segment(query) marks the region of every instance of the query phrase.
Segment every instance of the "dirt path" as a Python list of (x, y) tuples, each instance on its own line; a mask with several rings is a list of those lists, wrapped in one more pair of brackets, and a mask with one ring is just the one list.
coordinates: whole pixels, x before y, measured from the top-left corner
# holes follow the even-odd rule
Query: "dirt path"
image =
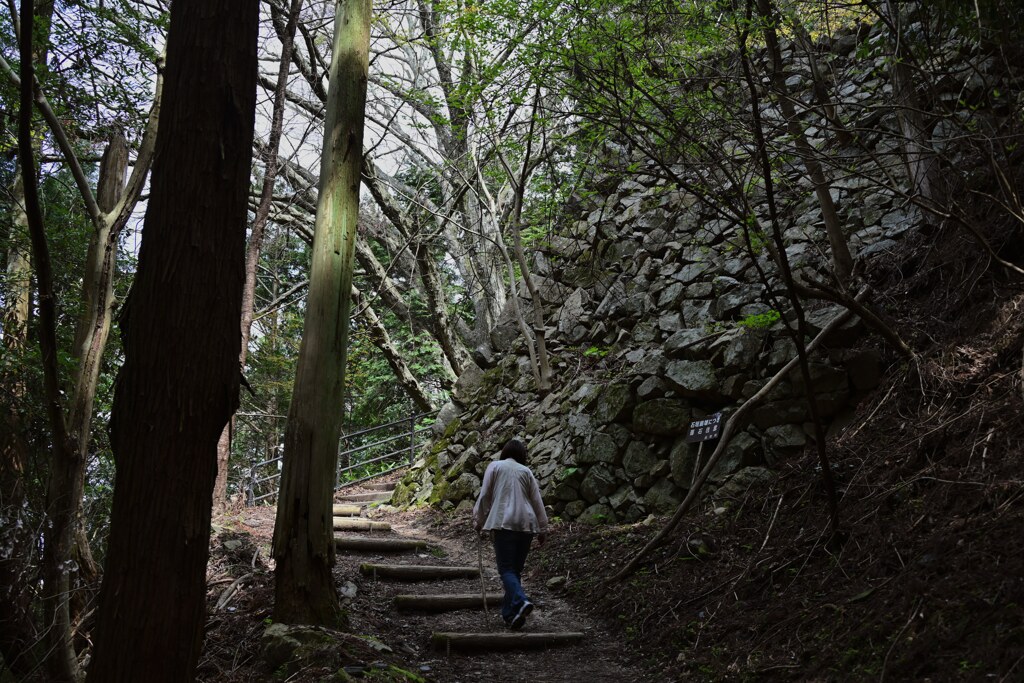
[[(582, 632), (585, 637), (579, 644), (541, 650), (465, 654), (432, 650), (431, 639), (432, 632), (508, 633), (497, 610), (467, 610), (429, 614), (399, 612), (391, 605), (396, 594), (426, 595), (481, 592), (484, 584), (488, 593), (502, 591), (489, 541), (478, 541), (469, 524), (468, 516), (445, 517), (431, 512), (388, 512), (371, 510), (363, 515), (392, 524), (392, 530), (383, 534), (390, 537), (423, 539), (429, 542), (425, 550), (392, 554), (339, 550), (337, 573), (340, 585), (351, 582), (357, 591), (348, 606), (353, 633), (374, 635), (394, 650), (408, 656), (409, 669), (431, 681), (458, 682), (514, 682), (549, 683), (587, 681), (614, 682), (651, 680), (628, 664), (625, 649), (620, 641), (531, 576), (529, 560), (524, 577), (524, 587), (536, 606), (521, 633)], [(361, 563), (464, 566), (477, 567), (482, 556), (483, 586), (479, 578), (437, 581), (409, 582), (389, 581), (359, 574)]]

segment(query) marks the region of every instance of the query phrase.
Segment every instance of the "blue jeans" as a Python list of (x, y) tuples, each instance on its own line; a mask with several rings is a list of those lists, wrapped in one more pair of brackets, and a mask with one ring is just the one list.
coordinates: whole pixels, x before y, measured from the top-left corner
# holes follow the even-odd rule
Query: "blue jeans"
[(504, 596), (502, 606), (502, 615), (507, 623), (517, 614), (523, 603), (529, 601), (521, 586), (521, 576), (533, 537), (532, 533), (519, 531), (503, 530), (493, 530), (493, 538), (497, 567), (504, 589)]

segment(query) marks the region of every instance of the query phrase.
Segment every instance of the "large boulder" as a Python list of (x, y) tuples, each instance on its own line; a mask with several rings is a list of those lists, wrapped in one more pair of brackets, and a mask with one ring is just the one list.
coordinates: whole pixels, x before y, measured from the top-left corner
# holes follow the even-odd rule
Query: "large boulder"
[(759, 330), (745, 330), (731, 339), (726, 343), (722, 358), (722, 364), (724, 369), (740, 369), (753, 367), (762, 349), (764, 342), (764, 332)]
[[(675, 484), (680, 488), (687, 489), (691, 486), (694, 476), (694, 471), (697, 464), (698, 444), (687, 442), (685, 436), (677, 439), (669, 455), (670, 475)], [(704, 463), (712, 450), (706, 447), (700, 452), (704, 455)]]
[(632, 390), (628, 384), (611, 384), (604, 388), (592, 403), (592, 413), (596, 421), (601, 424), (629, 419), (635, 401)]
[(662, 478), (655, 483), (644, 495), (643, 500), (646, 507), (652, 511), (665, 514), (674, 511), (678, 506), (681, 500), (678, 487), (674, 486), (671, 480), (667, 478)]
[(605, 524), (614, 523), (617, 519), (615, 512), (605, 504), (595, 503), (583, 510), (578, 517), (578, 521), (588, 524)]
[[(812, 384), (816, 394), (848, 391), (848, 381), (846, 371), (826, 363), (809, 363), (809, 368)], [(792, 372), (792, 382), (795, 392), (802, 394), (806, 393), (802, 372)]]
[(721, 386), (713, 365), (708, 361), (692, 361), (679, 360), (669, 362), (666, 367), (666, 378), (683, 396), (698, 398), (705, 400), (718, 401), (724, 399)]
[(718, 482), (724, 481), (728, 476), (744, 467), (759, 464), (761, 460), (762, 446), (760, 441), (747, 432), (741, 432), (726, 446), (725, 451), (708, 476), (710, 480)]
[(456, 400), (465, 403), (472, 399), (473, 395), (484, 385), (485, 381), (484, 371), (474, 363), (470, 362), (466, 363), (453, 388), (453, 395)]
[(458, 417), (461, 411), (454, 403), (448, 402), (439, 411), (431, 428), (434, 434), (439, 435), (444, 434), (449, 425), (454, 419)]
[(603, 432), (594, 432), (576, 452), (576, 464), (585, 465), (600, 463), (617, 464), (619, 453), (619, 447), (613, 437)]
[(610, 494), (618, 487), (613, 473), (610, 467), (602, 464), (590, 468), (580, 485), (579, 492), (581, 498), (589, 503), (595, 503), (601, 498)]
[(323, 627), (278, 623), (272, 623), (265, 630), (261, 640), (262, 656), (270, 670), (289, 676), (314, 664), (340, 667), (346, 656), (343, 645), (346, 636)]
[(633, 412), (633, 430), (640, 433), (658, 435), (675, 435), (685, 433), (691, 418), (691, 411), (688, 403), (677, 399), (663, 398), (649, 401), (638, 404)]
[(463, 473), (448, 485), (446, 496), (449, 501), (457, 502), (469, 499), (475, 499), (481, 487), (481, 480), (475, 475), (471, 473)]
[(710, 342), (707, 333), (702, 328), (685, 328), (674, 333), (666, 340), (663, 346), (666, 355), (673, 358), (680, 358), (688, 360), (695, 360), (706, 357)]
[(657, 462), (657, 458), (651, 450), (650, 444), (640, 441), (634, 441), (629, 444), (623, 457), (622, 465), (626, 475), (630, 478), (634, 478), (649, 474), (652, 469)]
[(717, 503), (724, 503), (733, 502), (741, 498), (751, 487), (763, 482), (771, 481), (775, 476), (771, 471), (763, 467), (754, 466), (741, 469), (731, 476), (713, 495), (713, 500)]
[(586, 307), (590, 300), (589, 294), (583, 288), (578, 288), (571, 293), (562, 306), (558, 315), (558, 331), (563, 334), (568, 335), (584, 322), (586, 311)]

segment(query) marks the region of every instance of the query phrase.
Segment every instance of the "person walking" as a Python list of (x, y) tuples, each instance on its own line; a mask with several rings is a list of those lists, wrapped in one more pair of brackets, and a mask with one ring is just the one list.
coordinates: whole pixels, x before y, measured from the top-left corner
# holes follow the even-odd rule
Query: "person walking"
[(513, 439), (506, 443), (501, 452), (500, 459), (491, 463), (486, 469), (478, 498), (473, 509), (474, 526), (478, 533), (492, 532), (497, 567), (504, 589), (504, 595), (501, 613), (506, 625), (513, 630), (521, 629), (534, 606), (522, 589), (521, 575), (535, 533), (539, 544), (543, 545), (547, 536), (548, 519), (541, 496), (539, 484), (527, 465), (527, 448), (521, 440)]

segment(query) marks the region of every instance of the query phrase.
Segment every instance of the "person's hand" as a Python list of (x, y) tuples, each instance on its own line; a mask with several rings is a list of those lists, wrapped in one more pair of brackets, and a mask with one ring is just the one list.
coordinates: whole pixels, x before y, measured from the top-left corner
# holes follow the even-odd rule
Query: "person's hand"
[(545, 543), (547, 539), (547, 535), (546, 531), (541, 533), (537, 535), (538, 546), (543, 546)]

